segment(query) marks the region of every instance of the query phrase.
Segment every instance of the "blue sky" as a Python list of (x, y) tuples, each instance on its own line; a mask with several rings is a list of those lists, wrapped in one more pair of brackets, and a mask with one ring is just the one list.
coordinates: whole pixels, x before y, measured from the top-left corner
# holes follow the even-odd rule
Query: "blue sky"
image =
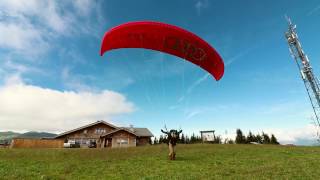
[[(132, 124), (141, 127), (147, 127), (156, 135), (160, 135), (160, 129), (166, 124), (168, 128), (182, 128), (187, 133), (213, 129), (219, 134), (230, 138), (238, 127), (247, 131), (275, 133), (284, 142), (294, 142), (304, 138), (309, 140), (314, 132), (310, 124), (312, 113), (305, 89), (294, 61), (290, 56), (284, 34), (287, 29), (287, 24), (284, 15), (289, 15), (297, 26), (298, 33), (304, 49), (310, 59), (316, 74), (320, 74), (319, 53), (317, 43), (320, 39), (317, 35), (320, 29), (320, 4), (317, 0), (301, 1), (296, 0), (268, 1), (245, 0), (241, 1), (179, 0), (175, 1), (115, 1), (39, 1), (35, 0), (28, 3), (16, 1), (0, 1), (0, 97), (5, 98), (0, 105), (5, 108), (0, 108), (0, 123), (5, 125), (0, 130), (14, 130), (18, 131), (33, 130), (57, 132), (69, 129), (99, 119), (104, 119), (120, 125)], [(219, 52), (225, 63), (225, 75), (218, 83), (203, 70), (192, 64), (173, 56), (153, 51), (138, 49), (125, 49), (110, 51), (100, 58), (99, 54), (101, 39), (106, 31), (112, 27), (123, 23), (138, 20), (150, 20), (163, 22), (179, 26), (196, 34), (208, 42)]]

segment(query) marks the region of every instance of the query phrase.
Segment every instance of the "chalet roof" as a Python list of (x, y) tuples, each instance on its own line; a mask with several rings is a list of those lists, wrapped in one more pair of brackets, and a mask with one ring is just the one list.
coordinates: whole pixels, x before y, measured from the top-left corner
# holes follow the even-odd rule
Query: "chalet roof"
[(77, 128), (63, 133), (59, 134), (53, 138), (57, 138), (70, 133), (78, 131), (85, 128), (93, 126), (98, 124), (102, 124), (101, 123), (114, 128), (116, 129), (120, 129), (119, 128), (113, 125), (102, 120), (98, 120), (100, 121), (97, 121), (93, 123)]
[(122, 131), (122, 130), (134, 135), (137, 136), (135, 133), (128, 129), (124, 128), (121, 128), (117, 129), (103, 135), (100, 136), (103, 137), (113, 134), (117, 132)]
[(120, 130), (124, 130), (138, 137), (153, 137), (153, 134), (146, 128), (133, 128), (133, 132), (130, 127), (120, 127), (120, 128), (110, 132), (106, 134), (102, 135), (102, 137), (113, 134), (114, 133), (119, 131)]
[(142, 137), (153, 137), (153, 134), (146, 128), (133, 128), (134, 130), (134, 132), (137, 136)]

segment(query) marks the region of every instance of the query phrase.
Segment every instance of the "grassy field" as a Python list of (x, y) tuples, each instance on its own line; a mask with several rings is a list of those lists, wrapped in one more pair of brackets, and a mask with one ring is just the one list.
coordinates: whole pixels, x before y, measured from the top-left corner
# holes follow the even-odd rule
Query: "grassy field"
[(178, 145), (177, 150), (177, 161), (171, 161), (167, 160), (167, 146), (163, 145), (122, 149), (0, 149), (0, 179), (106, 179), (319, 179), (320, 175), (320, 147), (292, 147), (261, 145), (222, 145), (199, 144), (195, 145)]

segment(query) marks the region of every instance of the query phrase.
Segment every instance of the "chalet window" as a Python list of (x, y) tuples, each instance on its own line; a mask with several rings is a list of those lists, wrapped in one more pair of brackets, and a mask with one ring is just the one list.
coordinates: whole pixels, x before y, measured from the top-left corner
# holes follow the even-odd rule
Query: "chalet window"
[(102, 134), (106, 133), (106, 129), (102, 128), (96, 128), (95, 133), (98, 134)]
[(118, 139), (117, 142), (117, 144), (120, 144), (118, 145), (123, 144), (128, 144), (128, 139)]
[(90, 143), (90, 141), (85, 139), (83, 139), (82, 142), (82, 144), (89, 145)]
[(81, 139), (75, 139), (75, 143), (77, 144), (81, 144)]

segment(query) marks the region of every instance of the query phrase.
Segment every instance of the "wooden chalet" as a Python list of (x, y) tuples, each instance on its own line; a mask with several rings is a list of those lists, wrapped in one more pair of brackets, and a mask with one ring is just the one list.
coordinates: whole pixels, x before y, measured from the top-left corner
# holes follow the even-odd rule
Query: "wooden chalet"
[(143, 128), (125, 127), (118, 127), (104, 121), (98, 121), (91, 124), (74, 129), (63, 133), (56, 136), (55, 139), (62, 139), (66, 142), (70, 141), (74, 141), (80, 144), (80, 147), (88, 147), (91, 143), (95, 142), (98, 148), (107, 148), (128, 147), (132, 147), (146, 145), (150, 143), (150, 139), (153, 135), (147, 128)]

